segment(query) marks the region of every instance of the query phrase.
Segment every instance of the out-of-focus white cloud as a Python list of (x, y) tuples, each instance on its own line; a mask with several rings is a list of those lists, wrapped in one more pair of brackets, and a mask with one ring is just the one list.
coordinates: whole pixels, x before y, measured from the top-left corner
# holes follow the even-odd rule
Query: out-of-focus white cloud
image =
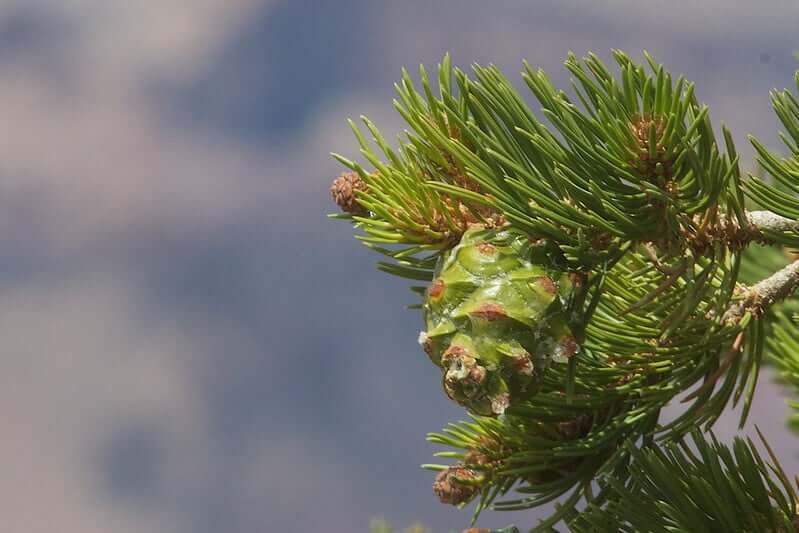
[[(160, 126), (157, 115), (141, 102), (117, 99), (118, 93), (93, 92), (79, 97), (65, 96), (35, 77), (5, 76), (0, 73), (0, 116), (14, 128), (0, 147), (0, 173), (3, 177), (0, 211), (26, 197), (47, 209), (36, 213), (37, 220), (31, 221), (43, 230), (52, 244), (66, 245), (103, 237), (118, 237), (121, 232), (134, 233), (137, 227), (160, 226), (201, 226), (219, 223), (222, 216), (246, 205), (258, 183), (250, 177), (268, 170), (267, 160), (222, 144), (187, 138), (176, 131)], [(3, 233), (25, 230), (24, 220), (4, 226)]]
[[(617, 22), (623, 27), (632, 29), (642, 26), (649, 26), (667, 31), (674, 37), (686, 36), (723, 37), (733, 32), (739, 34), (773, 31), (791, 32), (799, 20), (799, 4), (791, 0), (768, 0), (754, 5), (748, 2), (730, 2), (726, 0), (707, 0), (699, 2), (688, 0), (676, 0), (666, 3), (656, 0), (610, 0), (603, 2), (588, 0), (538, 0), (533, 7), (542, 13), (556, 8), (566, 17), (602, 23), (609, 20)], [(532, 4), (523, 0), (513, 0), (517, 8), (527, 10)]]
[[(244, 0), (196, 0), (172, 2), (35, 1), (0, 1), (0, 22), (24, 9), (37, 18), (63, 20), (70, 37), (64, 42), (48, 42), (64, 65), (31, 62), (26, 55), (4, 57), (0, 75), (0, 114), (5, 125), (0, 151), (0, 240), (20, 243), (39, 254), (75, 254), (78, 246), (120, 241), (132, 247), (139, 238), (173, 232), (196, 231), (222, 223), (226, 216), (250, 204), (268, 166), (268, 158), (223, 142), (190, 135), (167, 125), (146, 95), (146, 82), (153, 76), (171, 79), (186, 76), (212, 53), (259, 2)], [(156, 430), (160, 445), (159, 482), (167, 495), (177, 498), (185, 488), (211, 484), (208, 466), (213, 462), (193, 366), (209, 348), (201, 332), (214, 330), (216, 340), (226, 339), (233, 350), (237, 342), (212, 326), (169, 323), (154, 326), (136, 306), (138, 291), (123, 268), (94, 269), (89, 259), (82, 274), (4, 287), (0, 307), (0, 334), (3, 338), (3, 356), (0, 360), (0, 417), (6, 426), (0, 445), (5, 474), (0, 478), (0, 498), (3, 502), (3, 530), (12, 533), (58, 531), (73, 533), (145, 531), (171, 532), (186, 526), (167, 505), (132, 509), (115, 500), (98, 460), (115, 433), (142, 421)]]
[[(33, 2), (0, 2), (0, 19), (21, 9), (34, 10), (35, 17), (63, 17), (71, 35), (66, 43), (53, 43), (66, 65), (67, 79), (56, 79), (49, 65), (30, 64), (25, 57), (10, 58), (0, 71), (0, 114), (6, 127), (5, 141), (0, 145), (0, 212), (15, 212), (16, 222), (3, 225), (3, 236), (15, 238), (32, 228), (43, 243), (60, 250), (91, 242), (156, 231), (200, 228), (221, 223), (226, 216), (252, 205), (269, 173), (269, 157), (218, 139), (193, 136), (167, 123), (147, 93), (148, 79), (181, 79), (211, 55), (257, 4), (262, 10), (264, 5), (253, 0), (211, 0), (168, 2), (103, 2), (99, 1)], [(14, 206), (21, 202), (36, 206), (26, 221)]]
[(75, 66), (89, 67), (108, 74), (121, 81), (130, 82), (139, 69), (185, 72), (203, 62), (211, 51), (244, 21), (253, 9), (268, 7), (269, 3), (262, 0), (176, 0), (168, 2), (145, 0), (130, 2), (95, 0), (0, 0), (0, 18), (26, 9), (39, 15), (64, 19), (79, 35), (79, 46), (68, 52), (81, 58), (81, 62)]
[[(97, 446), (131, 420), (147, 420), (159, 427), (171, 456), (163, 463), (169, 469), (178, 469), (187, 457), (197, 457), (201, 451), (202, 418), (189, 382), (192, 354), (200, 352), (185, 330), (175, 327), (154, 328), (142, 323), (130, 304), (135, 300), (133, 291), (117, 280), (97, 274), (64, 282), (46, 283), (3, 290), (0, 308), (0, 335), (3, 339), (3, 356), (0, 360), (0, 417), (7, 428), (0, 442), (5, 474), (0, 478), (0, 498), (4, 503), (3, 530), (11, 532), (42, 532), (54, 530), (75, 533), (110, 531), (170, 531), (168, 520), (151, 509), (135, 512), (115, 503), (103, 484), (96, 462)], [(188, 471), (202, 472), (201, 465), (191, 464)], [(167, 480), (178, 473), (163, 472)], [(179, 450), (192, 450), (188, 455), (179, 454)]]
[[(0, 477), (0, 498), (3, 502), (3, 530), (12, 533), (46, 533), (56, 528), (62, 533), (138, 532), (169, 533), (190, 530), (192, 517), (175, 512), (188, 504), (191, 513), (201, 517), (210, 492), (223, 499), (228, 510), (239, 512), (242, 525), (290, 524), (299, 531), (356, 531), (361, 505), (369, 505), (347, 486), (365, 475), (342, 459), (340, 453), (298, 426), (296, 432), (242, 440), (233, 456), (214, 447), (220, 442), (208, 429), (207, 405), (199, 387), (208, 357), (236, 359), (236, 354), (250, 351), (249, 340), (234, 330), (203, 321), (157, 320), (141, 312), (135, 286), (104, 271), (91, 271), (61, 279), (0, 290), (0, 337), (4, 340), (0, 362), (0, 418), (7, 428), (0, 442), (5, 474)], [(153, 463), (135, 466), (156, 473), (151, 496), (138, 495), (146, 501), (118, 499), (104, 469), (121, 465), (103, 465), (102, 458), (119, 433), (124, 437), (141, 425), (155, 433), (158, 454)], [(307, 501), (318, 501), (313, 512), (307, 512)]]
[[(363, 487), (351, 487), (363, 473), (354, 471), (339, 455), (337, 451), (325, 446), (324, 442), (287, 434), (264, 442), (260, 442), (242, 451), (239, 503), (251, 511), (260, 509), (260, 516), (252, 516), (252, 524), (285, 524), (291, 531), (359, 531), (367, 526), (356, 519), (354, 511), (374, 503), (357, 495), (364, 493)], [(306, 512), (309, 507), (314, 511)]]

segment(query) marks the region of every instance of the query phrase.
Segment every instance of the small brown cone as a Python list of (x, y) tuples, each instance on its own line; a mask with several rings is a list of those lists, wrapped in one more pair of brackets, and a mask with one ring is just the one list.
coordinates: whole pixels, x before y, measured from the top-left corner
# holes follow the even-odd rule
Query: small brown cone
[(369, 212), (357, 202), (356, 191), (368, 191), (368, 184), (355, 172), (345, 172), (335, 179), (332, 184), (330, 189), (331, 195), (336, 204), (345, 212), (355, 215), (364, 216)]
[(468, 483), (468, 481), (477, 482), (482, 481), (485, 476), (473, 470), (457, 464), (439, 473), (436, 477), (433, 487), (434, 492), (442, 503), (453, 505), (459, 505), (470, 502), (480, 489), (476, 486)]

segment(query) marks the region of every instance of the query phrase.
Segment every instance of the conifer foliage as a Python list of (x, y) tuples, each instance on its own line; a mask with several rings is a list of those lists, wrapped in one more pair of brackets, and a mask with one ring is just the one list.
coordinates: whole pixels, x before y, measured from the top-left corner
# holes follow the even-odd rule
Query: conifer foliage
[[(523, 97), (496, 67), (474, 65), (469, 73), (453, 67), (445, 56), (433, 81), (422, 66), (418, 84), (404, 71), (394, 105), (409, 127), (394, 145), (366, 118), (351, 127), (361, 147), (358, 161), (334, 155), (348, 170), (334, 182), (330, 192), (362, 242), (383, 256), (379, 269), (414, 281), (421, 318), (420, 345), (442, 376), (442, 393), (463, 407), (468, 418), (427, 436), (451, 463), (425, 466), (437, 472), (432, 488), (442, 502), (462, 506), (473, 503), (475, 520), (483, 509), (522, 510), (558, 500), (554, 514), (533, 527), (542, 532), (561, 526), (573, 531), (799, 531), (794, 488), (772, 455), (765, 462), (754, 443), (738, 439), (728, 448), (707, 433), (725, 409), (738, 405), (745, 423), (763, 362), (773, 362), (784, 380), (799, 390), (799, 335), (792, 296), (799, 283), (799, 262), (790, 250), (799, 245), (799, 99), (790, 91), (773, 92), (771, 101), (783, 127), (787, 156), (778, 155), (752, 138), (762, 176), (743, 175), (730, 131), (715, 132), (708, 110), (695, 96), (693, 83), (670, 74), (646, 52), (644, 65), (615, 50), (613, 70), (592, 53), (580, 60), (571, 53), (564, 64), (573, 77), (569, 94), (555, 87), (544, 72), (525, 63), (522, 77), (531, 94)], [(663, 407), (681, 401), (683, 412), (668, 422), (661, 417)], [(798, 410), (789, 423), (799, 430), (799, 403), (791, 403)]]

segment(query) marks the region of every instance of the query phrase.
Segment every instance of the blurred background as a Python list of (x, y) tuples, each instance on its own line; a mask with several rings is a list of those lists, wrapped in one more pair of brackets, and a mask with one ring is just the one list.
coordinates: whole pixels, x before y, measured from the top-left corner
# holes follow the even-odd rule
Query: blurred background
[[(415, 343), (421, 317), (402, 306), (414, 302), (405, 282), (376, 272), (374, 255), (357, 244), (347, 223), (330, 220), (329, 182), (342, 170), (327, 153), (358, 155), (345, 118), (368, 114), (389, 135), (404, 128), (390, 105), (401, 66), (433, 65), (449, 50), (456, 65), (495, 62), (517, 81), (522, 59), (543, 67), (565, 88), (567, 79), (560, 65), (569, 49), (581, 55), (592, 49), (608, 60), (610, 48), (651, 52), (672, 70), (696, 81), (698, 98), (711, 106), (711, 117), (728, 122), (747, 162), (752, 161), (747, 132), (777, 148), (777, 126), (768, 101), (768, 90), (791, 86), (799, 40), (799, 4), (794, 0), (751, 2), (704, 1), (476, 0), (282, 0), (0, 0), (0, 184), (0, 432), (2, 530), (6, 532), (141, 532), (166, 533), (366, 531), (371, 517), (383, 516), (399, 527), (420, 520), (437, 532), (465, 528), (469, 513), (440, 505), (430, 490), (432, 475), (418, 468), (435, 451), (423, 438), (462, 413), (441, 394), (439, 376)], [(788, 472), (799, 473), (798, 441), (784, 430), (783, 390), (764, 379), (751, 418), (769, 437)], [(538, 511), (521, 514), (484, 514), (482, 526), (532, 525)], [(736, 413), (718, 425), (724, 439), (735, 433)]]

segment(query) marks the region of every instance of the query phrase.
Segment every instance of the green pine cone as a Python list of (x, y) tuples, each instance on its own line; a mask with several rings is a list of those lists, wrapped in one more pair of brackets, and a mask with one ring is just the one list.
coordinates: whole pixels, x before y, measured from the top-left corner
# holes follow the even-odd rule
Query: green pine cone
[(537, 391), (543, 372), (551, 362), (564, 363), (580, 349), (569, 326), (564, 301), (572, 289), (568, 276), (555, 266), (555, 252), (544, 242), (535, 243), (509, 233), (473, 228), (466, 232), (457, 246), (441, 258), (432, 283), (426, 293), (424, 306), (425, 330), (420, 335), (420, 343), (435, 364), (443, 370), (443, 386), (449, 397), (475, 414), (490, 416), (502, 414), (508, 406), (531, 397)]

